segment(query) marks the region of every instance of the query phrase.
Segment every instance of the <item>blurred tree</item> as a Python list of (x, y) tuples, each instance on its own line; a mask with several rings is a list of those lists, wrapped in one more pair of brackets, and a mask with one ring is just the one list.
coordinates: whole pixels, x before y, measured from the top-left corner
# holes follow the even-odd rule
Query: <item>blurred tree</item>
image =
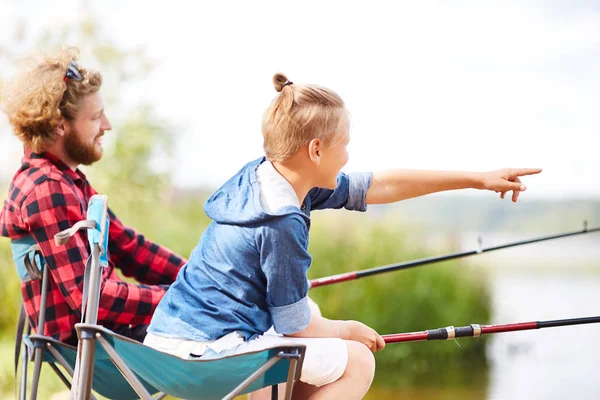
[[(19, 48), (18, 52), (7, 47), (5, 43), (0, 43), (0, 65), (16, 65), (19, 59), (41, 49), (57, 50), (66, 45), (79, 47), (81, 65), (100, 70), (104, 77), (102, 92), (105, 98), (107, 113), (113, 125), (113, 131), (106, 135), (105, 153), (103, 159), (91, 168), (82, 168), (89, 176), (96, 189), (109, 195), (111, 205), (130, 207), (141, 201), (155, 204), (168, 198), (162, 194), (169, 193), (169, 178), (173, 168), (174, 130), (166, 122), (158, 117), (152, 105), (145, 101), (129, 101), (121, 95), (128, 87), (145, 82), (152, 70), (154, 64), (144, 49), (140, 47), (122, 49), (102, 28), (94, 17), (84, 12), (82, 18), (74, 22), (50, 27), (38, 33), (27, 31), (24, 23), (18, 23), (12, 39), (10, 48)], [(123, 188), (135, 189), (136, 195), (134, 199), (123, 195)], [(9, 127), (1, 127), (3, 133), (9, 133)], [(0, 82), (4, 78), (0, 74)]]

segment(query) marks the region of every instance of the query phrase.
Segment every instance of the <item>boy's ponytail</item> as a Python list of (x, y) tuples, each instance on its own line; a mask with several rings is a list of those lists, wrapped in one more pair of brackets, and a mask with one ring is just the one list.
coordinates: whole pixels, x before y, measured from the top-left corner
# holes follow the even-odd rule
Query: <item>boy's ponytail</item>
[(284, 74), (280, 73), (276, 73), (273, 78), (272, 80), (275, 88), (277, 92), (282, 92), (283, 88), (289, 85), (293, 84), (293, 82), (289, 81), (287, 77)]

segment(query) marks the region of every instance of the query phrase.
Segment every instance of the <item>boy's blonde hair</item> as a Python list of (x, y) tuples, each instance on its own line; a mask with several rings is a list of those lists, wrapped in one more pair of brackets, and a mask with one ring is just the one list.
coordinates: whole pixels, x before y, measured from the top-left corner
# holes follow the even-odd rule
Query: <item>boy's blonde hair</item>
[(322, 140), (325, 145), (329, 144), (347, 117), (347, 112), (343, 101), (337, 93), (329, 89), (314, 85), (300, 85), (291, 83), (284, 74), (278, 73), (273, 76), (274, 87), (279, 93), (263, 116), (262, 129), (264, 140), (264, 151), (268, 160), (280, 162), (297, 153), (300, 148), (316, 138)]
[(30, 58), (25, 60), (22, 72), (14, 79), (8, 83), (3, 94), (3, 107), (16, 135), (24, 144), (28, 148), (37, 153), (45, 151), (55, 140), (57, 136), (56, 129), (62, 119), (73, 120), (81, 107), (83, 97), (99, 90), (102, 83), (102, 77), (99, 72), (78, 67), (84, 79), (80, 82), (73, 79), (64, 80), (67, 68), (70, 62), (76, 59), (79, 52), (77, 48), (65, 48), (58, 54), (53, 56), (45, 55)]

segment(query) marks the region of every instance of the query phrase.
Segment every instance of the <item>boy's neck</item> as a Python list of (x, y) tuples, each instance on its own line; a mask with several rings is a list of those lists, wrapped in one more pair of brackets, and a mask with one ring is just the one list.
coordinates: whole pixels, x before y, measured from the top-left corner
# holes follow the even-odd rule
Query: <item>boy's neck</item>
[(277, 172), (285, 178), (292, 187), (296, 194), (301, 206), (304, 202), (304, 200), (308, 193), (314, 186), (309, 172), (307, 167), (304, 162), (293, 156), (282, 162), (272, 162), (273, 165)]

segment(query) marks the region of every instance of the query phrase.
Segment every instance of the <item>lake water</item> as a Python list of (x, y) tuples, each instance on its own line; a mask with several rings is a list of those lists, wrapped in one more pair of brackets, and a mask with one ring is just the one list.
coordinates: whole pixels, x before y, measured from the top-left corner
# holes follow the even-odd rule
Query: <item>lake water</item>
[[(494, 336), (488, 348), (488, 358), (490, 362), (488, 399), (566, 399), (570, 397), (581, 399), (600, 399), (600, 324), (576, 326), (549, 328), (540, 330), (498, 334)], [(546, 275), (522, 273), (497, 274), (493, 286), (493, 321), (502, 322), (542, 320), (600, 315), (600, 275), (580, 274), (569, 271), (551, 273)]]
[[(434, 387), (407, 389), (376, 387), (369, 393), (368, 399), (490, 399), (542, 399), (546, 400), (583, 399), (600, 399), (600, 324), (589, 324), (491, 335), (487, 353), (489, 363), (488, 378), (482, 387), (480, 379), (474, 377), (472, 386), (464, 388)], [(593, 316), (600, 315), (600, 232), (572, 238), (561, 239), (499, 251), (472, 257), (469, 262), (488, 274), (491, 285), (493, 311), (490, 321), (472, 321), (473, 323), (496, 324)], [(525, 239), (532, 236), (484, 235), (484, 247)], [(465, 234), (458, 239), (463, 251), (477, 248), (477, 234)]]

